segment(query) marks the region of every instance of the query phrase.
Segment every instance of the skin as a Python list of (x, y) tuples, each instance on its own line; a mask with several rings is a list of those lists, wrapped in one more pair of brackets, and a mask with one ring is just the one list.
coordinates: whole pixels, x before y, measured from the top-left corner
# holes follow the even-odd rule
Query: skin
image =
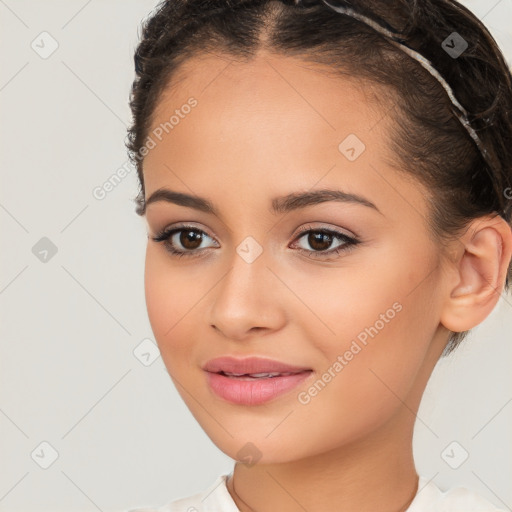
[[(261, 54), (248, 64), (210, 54), (187, 62), (162, 96), (153, 118), (152, 129), (164, 122), (192, 96), (199, 102), (146, 156), (144, 166), (145, 198), (161, 187), (206, 198), (219, 210), (219, 216), (159, 200), (147, 206), (148, 240), (145, 273), (145, 290), (149, 319), (165, 365), (183, 400), (212, 441), (228, 456), (240, 460), (239, 451), (250, 441), (262, 456), (255, 465), (237, 462), (227, 487), (240, 511), (354, 510), (395, 512), (406, 508), (416, 492), (418, 481), (412, 454), (412, 430), (423, 391), (448, 338), (449, 329), (461, 331), (472, 328), (486, 318), (498, 300), (512, 252), (511, 228), (500, 217), (479, 218), (443, 252), (431, 235), (426, 222), (429, 204), (426, 189), (388, 164), (387, 134), (389, 106), (376, 89), (353, 80), (329, 77), (320, 68), (293, 58)], [(239, 406), (222, 400), (209, 389), (201, 366), (209, 359), (223, 355), (267, 357), (314, 370), (300, 387), (261, 406)], [(396, 302), (402, 308), (306, 406), (298, 401), (297, 393), (307, 390), (348, 348), (361, 331), (374, 324)], [(378, 210), (359, 204), (330, 201), (282, 214), (269, 212), (273, 197), (325, 188), (355, 193), (374, 203)], [(195, 257), (175, 257), (151, 237), (181, 222), (188, 222), (206, 233)], [(298, 228), (312, 224), (313, 228), (335, 229), (361, 241), (338, 255), (312, 258), (296, 248), (316, 252)], [(367, 147), (352, 163), (337, 148), (349, 134), (355, 134)], [(264, 252), (249, 264), (235, 250), (248, 235), (256, 239)], [(186, 251), (175, 235), (175, 248)], [(326, 251), (341, 244), (335, 238)]]

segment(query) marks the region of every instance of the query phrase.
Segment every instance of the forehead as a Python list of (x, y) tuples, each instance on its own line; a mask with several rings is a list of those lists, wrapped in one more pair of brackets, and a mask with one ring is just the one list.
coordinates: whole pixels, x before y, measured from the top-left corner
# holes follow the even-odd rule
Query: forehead
[[(379, 89), (352, 78), (345, 78), (326, 73), (322, 67), (294, 58), (262, 55), (249, 62), (240, 62), (227, 57), (205, 56), (189, 60), (179, 70), (161, 97), (154, 114), (150, 134), (156, 143), (144, 159), (145, 198), (161, 187), (212, 198), (215, 202), (232, 199), (233, 206), (241, 196), (265, 203), (270, 196), (284, 195), (300, 189), (330, 187), (369, 196), (366, 192), (375, 189), (372, 200), (382, 208), (383, 203), (396, 204), (399, 187), (397, 174), (386, 165), (394, 160), (388, 145), (388, 133), (392, 120), (389, 115), (391, 102)], [(362, 154), (351, 161), (343, 152), (348, 140)], [(159, 138), (152, 135), (159, 128)], [(423, 197), (424, 192), (419, 192), (418, 201)]]
[(319, 150), (328, 158), (339, 155), (338, 144), (352, 133), (363, 141), (368, 151), (382, 151), (386, 149), (385, 137), (387, 102), (369, 86), (363, 88), (359, 80), (331, 76), (320, 66), (294, 58), (263, 54), (248, 62), (240, 62), (229, 58), (208, 55), (186, 61), (178, 70), (161, 96), (153, 115), (149, 136), (159, 131), (159, 139), (153, 135), (156, 145), (145, 157), (144, 168), (153, 170), (159, 160), (166, 159), (178, 165), (181, 160), (201, 159), (207, 154), (211, 165), (220, 157), (240, 156), (272, 166), (270, 160), (279, 165), (282, 159), (304, 158), (317, 161)]
[[(242, 115), (263, 112), (267, 115), (276, 114), (271, 118), (287, 113), (283, 121), (292, 116), (311, 117), (321, 120), (334, 131), (351, 123), (350, 112), (356, 112), (361, 121), (380, 118), (391, 98), (386, 99), (386, 88), (377, 86), (370, 81), (359, 78), (349, 71), (337, 70), (317, 63), (307, 62), (299, 58), (262, 53), (247, 62), (223, 55), (214, 55), (206, 53), (187, 60), (177, 68), (162, 94), (153, 115), (152, 129), (168, 120), (170, 115), (191, 97), (196, 98), (201, 106), (199, 110), (218, 115), (224, 112), (230, 115), (231, 127), (237, 111)], [(338, 118), (340, 113), (344, 114), (343, 119)]]

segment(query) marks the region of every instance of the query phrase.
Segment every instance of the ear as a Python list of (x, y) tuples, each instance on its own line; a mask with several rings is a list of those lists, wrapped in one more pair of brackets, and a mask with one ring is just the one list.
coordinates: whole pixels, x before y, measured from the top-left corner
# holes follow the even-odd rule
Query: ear
[(453, 248), (455, 256), (452, 256), (447, 268), (447, 295), (441, 311), (441, 323), (448, 329), (454, 332), (460, 332), (468, 330), (481, 323), (493, 310), (503, 290), (512, 254), (512, 229), (501, 216), (487, 216), (476, 219), (470, 223), (467, 230), (454, 244)]

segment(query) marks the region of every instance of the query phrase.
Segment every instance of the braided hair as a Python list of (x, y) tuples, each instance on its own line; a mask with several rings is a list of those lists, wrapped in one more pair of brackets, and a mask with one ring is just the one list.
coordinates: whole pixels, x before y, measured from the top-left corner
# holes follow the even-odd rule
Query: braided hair
[[(126, 146), (139, 178), (140, 190), (135, 200), (138, 214), (145, 214), (143, 163), (153, 115), (163, 92), (177, 73), (182, 63), (195, 56), (206, 53), (220, 53), (247, 62), (261, 50), (298, 57), (307, 62), (326, 65), (332, 72), (364, 79), (383, 88), (392, 107), (393, 122), (389, 130), (389, 146), (395, 158), (390, 164), (400, 172), (412, 175), (430, 191), (428, 224), (436, 241), (443, 243), (460, 236), (472, 220), (484, 215), (499, 215), (512, 224), (512, 76), (498, 45), (487, 29), (473, 13), (455, 0), (395, 0), (388, 2), (372, 0), (323, 1), (319, 0), (162, 0), (142, 26), (142, 36), (134, 55), (136, 76), (129, 95), (133, 121), (128, 130)], [(467, 46), (459, 56), (447, 52), (446, 41), (455, 33)], [(397, 47), (397, 42), (431, 63), (438, 75), (438, 79), (415, 59)], [(452, 332), (443, 356), (453, 351), (469, 332)], [(355, 16), (373, 20), (395, 35), (392, 39)], [(505, 291), (511, 291), (512, 261), (505, 282)], [(345, 16), (335, 11), (336, 4), (354, 14)], [(448, 94), (439, 77), (448, 84), (454, 96)]]

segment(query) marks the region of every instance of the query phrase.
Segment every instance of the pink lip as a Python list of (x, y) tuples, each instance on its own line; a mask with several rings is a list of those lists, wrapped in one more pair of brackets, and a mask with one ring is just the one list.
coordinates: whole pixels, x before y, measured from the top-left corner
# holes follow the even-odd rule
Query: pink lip
[(226, 356), (209, 360), (203, 367), (203, 370), (214, 373), (218, 373), (222, 371), (232, 373), (269, 373), (273, 372), (286, 373), (296, 373), (311, 369), (307, 367), (294, 366), (274, 360), (260, 357), (235, 358), (230, 356)]
[[(231, 357), (220, 357), (208, 361), (203, 367), (207, 375), (207, 381), (213, 393), (230, 402), (241, 405), (258, 405), (269, 401), (276, 397), (289, 391), (294, 388), (311, 375), (312, 371), (310, 368), (294, 366), (270, 359), (255, 357), (239, 359)], [(241, 374), (272, 373), (291, 374), (279, 376), (254, 378), (247, 375), (238, 377), (225, 375), (220, 372)]]

